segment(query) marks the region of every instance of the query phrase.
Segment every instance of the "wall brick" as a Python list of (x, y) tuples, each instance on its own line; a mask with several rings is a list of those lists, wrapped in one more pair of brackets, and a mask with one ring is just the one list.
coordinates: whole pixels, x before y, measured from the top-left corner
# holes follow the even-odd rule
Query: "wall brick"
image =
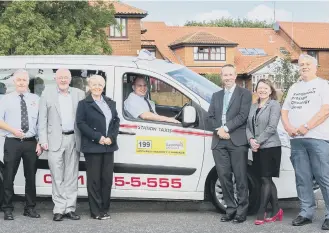
[[(141, 50), (141, 26), (140, 19), (138, 18), (128, 18), (127, 23), (128, 28), (127, 26), (128, 31), (127, 34), (127, 38), (109, 38), (108, 42), (112, 47), (113, 51), (112, 55), (131, 56), (138, 56), (137, 51)], [(109, 28), (106, 29), (106, 33), (109, 37)]]

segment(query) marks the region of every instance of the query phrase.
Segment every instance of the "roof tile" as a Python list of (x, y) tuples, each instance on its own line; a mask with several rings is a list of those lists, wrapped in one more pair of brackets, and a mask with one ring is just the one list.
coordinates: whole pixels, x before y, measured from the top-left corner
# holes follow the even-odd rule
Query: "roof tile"
[(329, 49), (329, 23), (325, 23), (295, 22), (278, 22), (280, 27), (289, 37), (293, 39), (300, 48)]

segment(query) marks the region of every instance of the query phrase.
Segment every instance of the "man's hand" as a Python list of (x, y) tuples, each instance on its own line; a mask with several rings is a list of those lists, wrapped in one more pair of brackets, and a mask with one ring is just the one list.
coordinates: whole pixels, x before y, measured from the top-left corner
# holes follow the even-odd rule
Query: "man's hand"
[(24, 133), (21, 129), (13, 129), (12, 134), (13, 132), (14, 136), (21, 139), (24, 138), (25, 134)]
[(181, 122), (179, 121), (174, 118), (169, 118), (168, 117), (167, 122), (179, 124)]
[(289, 135), (289, 136), (294, 137), (298, 135), (299, 135), (298, 130), (298, 129), (292, 126), (288, 126), (286, 130)]
[(36, 151), (37, 156), (40, 156), (42, 152), (42, 148), (40, 144), (38, 143), (37, 142)]
[(105, 138), (104, 143), (104, 144), (109, 145), (113, 144), (112, 143), (111, 139), (109, 138)]
[(42, 149), (46, 151), (49, 149), (48, 144), (49, 143), (45, 143), (41, 145)]
[(105, 143), (105, 137), (103, 135), (100, 139), (99, 144), (104, 145)]
[(254, 152), (258, 152), (256, 151), (258, 150), (260, 146), (261, 145), (256, 142), (258, 141), (252, 138), (250, 140), (250, 144), (252, 148), (253, 153)]
[(305, 127), (304, 126), (303, 124), (302, 126), (300, 126), (297, 130), (297, 132), (298, 134), (303, 136), (308, 133), (309, 130)]
[(230, 135), (229, 134), (225, 132), (224, 128), (218, 128), (217, 131), (217, 135), (222, 139), (230, 139)]

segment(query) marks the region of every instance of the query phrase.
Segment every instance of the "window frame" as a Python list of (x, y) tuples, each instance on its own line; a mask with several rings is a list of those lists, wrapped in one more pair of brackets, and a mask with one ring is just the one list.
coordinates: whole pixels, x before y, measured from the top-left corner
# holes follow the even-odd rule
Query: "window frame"
[[(125, 36), (121, 35), (124, 33), (122, 33), (123, 31), (120, 32), (120, 36), (116, 36), (116, 30), (117, 32), (116, 26), (117, 28), (118, 24), (112, 25), (110, 25), (109, 30), (109, 38), (113, 39), (118, 38), (128, 38), (128, 18), (122, 17), (117, 17), (115, 18), (116, 22), (118, 19), (120, 22), (120, 24), (118, 25), (122, 25), (122, 21), (125, 21)], [(114, 34), (112, 35), (111, 36), (112, 32), (112, 30)]]
[[(226, 61), (226, 47), (222, 46), (196, 46), (198, 47), (193, 47), (193, 57), (194, 61)], [(208, 58), (206, 59), (200, 59), (200, 55), (202, 54), (204, 58), (204, 55), (207, 54)], [(208, 49), (208, 51), (206, 52), (201, 52), (201, 54), (199, 50), (201, 49), (201, 48), (205, 50)], [(215, 54), (215, 59), (211, 59), (211, 55), (212, 55)], [(219, 55), (220, 59), (216, 59), (216, 56)], [(212, 52), (213, 49), (215, 49), (215, 53)], [(218, 54), (217, 49), (219, 49), (220, 50)], [(224, 59), (222, 59), (222, 55), (224, 55)], [(195, 55), (196, 56), (197, 54), (198, 58), (196, 59)], [(223, 52), (222, 53), (222, 48), (225, 51)]]

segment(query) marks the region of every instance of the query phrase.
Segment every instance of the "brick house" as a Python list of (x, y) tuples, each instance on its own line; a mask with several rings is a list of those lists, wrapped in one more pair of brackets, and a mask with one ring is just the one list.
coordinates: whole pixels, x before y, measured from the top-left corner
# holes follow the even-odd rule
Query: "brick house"
[(278, 62), (278, 58), (285, 56), (285, 52), (289, 52), (295, 61), (298, 57), (298, 52), (272, 28), (233, 28), (211, 27), (202, 27), (168, 26), (163, 22), (143, 22), (143, 26), (147, 31), (142, 36), (142, 47), (154, 52), (156, 57), (160, 59), (167, 59), (173, 62), (181, 64), (200, 74), (215, 73), (219, 73), (223, 65), (230, 63), (236, 65), (238, 74), (237, 83), (251, 90), (253, 90), (257, 81), (261, 78), (269, 78), (271, 73), (263, 73), (258, 71), (271, 66), (274, 63)]
[(329, 23), (316, 23), (294, 22), (277, 22), (274, 27), (274, 30), (286, 41), (287, 41), (298, 54), (302, 53), (306, 53), (314, 57), (318, 60), (318, 76), (324, 78), (329, 79)]
[(112, 1), (115, 11), (115, 18), (117, 22), (117, 25), (112, 25), (105, 30), (108, 37), (108, 41), (111, 46), (113, 50), (112, 55), (118, 55), (137, 56), (141, 48), (141, 35), (146, 31), (142, 29), (141, 23), (141, 19), (147, 16), (147, 12), (143, 10), (134, 7), (118, 1)]

